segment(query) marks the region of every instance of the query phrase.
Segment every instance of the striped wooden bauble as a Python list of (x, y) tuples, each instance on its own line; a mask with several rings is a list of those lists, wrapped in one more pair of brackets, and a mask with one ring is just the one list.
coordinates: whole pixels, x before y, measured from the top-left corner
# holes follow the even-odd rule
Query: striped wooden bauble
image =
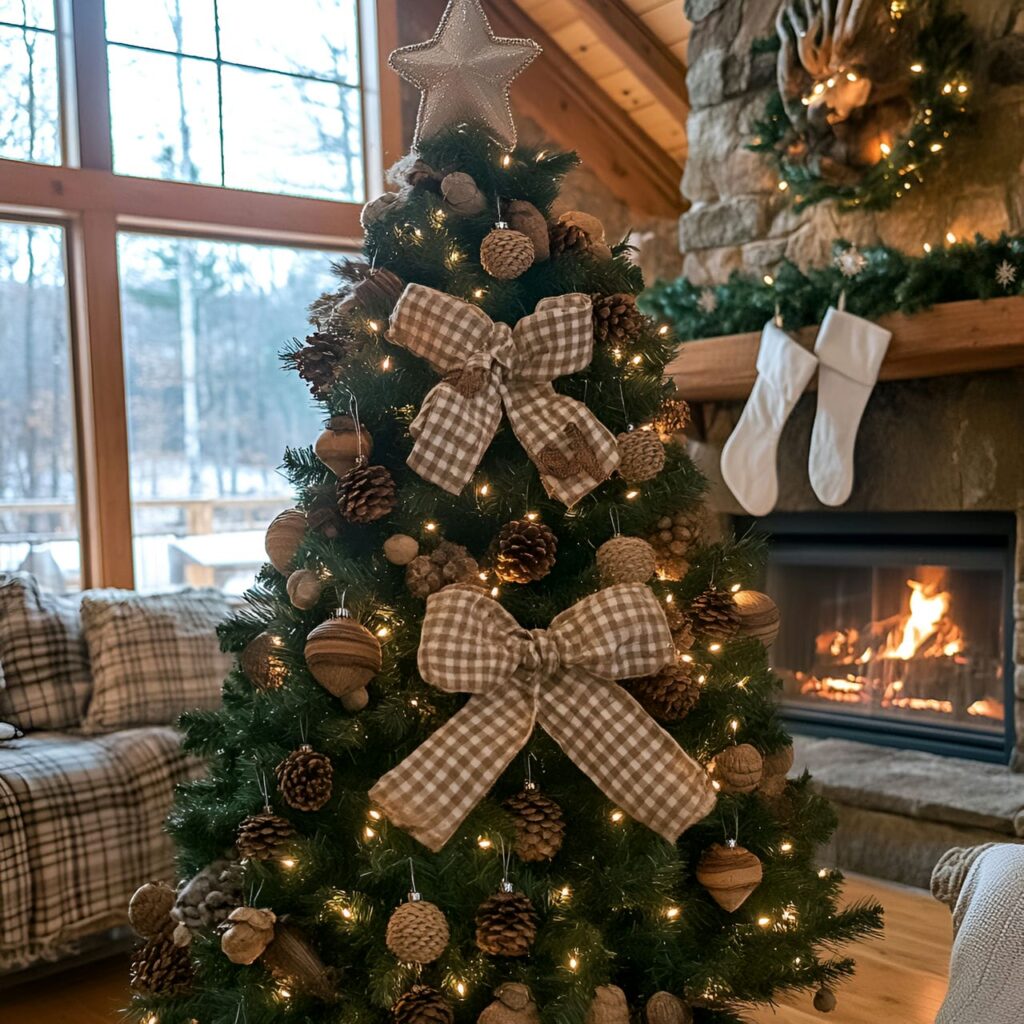
[(350, 617), (347, 612), (341, 611), (334, 617), (320, 624), (309, 633), (304, 649), (306, 664), (314, 678), (329, 692), (345, 701), (350, 710), (359, 710), (355, 705), (365, 706), (363, 695), (359, 693), (380, 670), (382, 662), (380, 641), (370, 631)]

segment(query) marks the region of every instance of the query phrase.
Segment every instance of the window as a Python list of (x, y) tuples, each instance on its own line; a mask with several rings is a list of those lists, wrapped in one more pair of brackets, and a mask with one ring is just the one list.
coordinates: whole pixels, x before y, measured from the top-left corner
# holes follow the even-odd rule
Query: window
[(308, 250), (123, 233), (119, 241), (127, 384), (136, 585), (143, 590), (183, 584), (214, 585), (241, 593), (265, 559), (263, 539), (267, 523), (292, 501), (288, 483), (277, 471), (284, 447), (306, 437), (311, 442), (323, 428), (303, 386), (280, 366), (278, 355), (284, 341), (302, 327), (308, 302), (330, 285), (329, 254)]
[(361, 202), (382, 188), (383, 164), (398, 157), (401, 144), (398, 88), (380, 89), (378, 58), (398, 44), (393, 0), (0, 0), (0, 367), (0, 571), (27, 567), (57, 589), (106, 586), (151, 588), (206, 583), (237, 591), (263, 559), (262, 536), (268, 521), (292, 499), (278, 468), (285, 445), (313, 441), (323, 427), (301, 381), (281, 369), (278, 352), (307, 329), (306, 307), (329, 281), (329, 260), (359, 247)]
[(53, 4), (47, 0), (0, 0), (0, 158), (54, 164), (61, 163), (61, 137), (58, 98), (57, 48)]
[(355, 0), (257, 0), (106, 0), (107, 57), (109, 68), (114, 169), (122, 173), (272, 192), (363, 202), (365, 198), (359, 60), (359, 19)]
[(0, 352), (4, 361), (0, 380), (0, 569), (25, 569), (33, 572), (48, 586), (58, 590), (78, 588), (81, 576), (77, 513), (69, 336), (62, 228), (51, 224), (0, 222)]

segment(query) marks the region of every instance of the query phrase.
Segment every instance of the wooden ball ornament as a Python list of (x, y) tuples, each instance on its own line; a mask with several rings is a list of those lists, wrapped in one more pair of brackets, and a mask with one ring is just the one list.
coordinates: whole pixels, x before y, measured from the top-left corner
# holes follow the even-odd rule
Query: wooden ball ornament
[(837, 1005), (836, 997), (832, 990), (824, 987), (816, 992), (813, 998), (813, 1006), (816, 1011), (825, 1014), (833, 1012)]
[(247, 679), (259, 690), (267, 691), (278, 688), (284, 681), (287, 669), (280, 655), (282, 643), (279, 637), (264, 632), (259, 634), (245, 647), (240, 656), (240, 666)]
[(756, 789), (763, 776), (763, 758), (759, 751), (750, 744), (743, 743), (727, 747), (716, 756), (714, 762), (714, 777), (719, 783), (723, 791), (729, 793), (748, 793)]
[(286, 575), (293, 567), (294, 559), (307, 530), (307, 522), (305, 513), (301, 509), (293, 508), (281, 512), (269, 525), (265, 537), (265, 548), (268, 559), (277, 571)]
[(691, 1008), (679, 998), (673, 994), (666, 991), (659, 991), (650, 997), (645, 1008), (645, 1015), (647, 1024), (693, 1024), (693, 1014)]
[(348, 700), (344, 705), (351, 710), (357, 710), (366, 704), (365, 687), (381, 668), (381, 646), (378, 638), (362, 625), (351, 618), (347, 610), (339, 609), (335, 616), (314, 628), (308, 635), (304, 649), (307, 667), (318, 683), (334, 696)]
[(373, 441), (370, 434), (349, 415), (336, 415), (329, 419), (325, 428), (315, 443), (314, 450), (318, 458), (339, 478), (355, 468), (361, 458), (368, 461), (373, 449)]
[(480, 263), (485, 272), (498, 280), (509, 280), (517, 278), (531, 266), (534, 260), (535, 252), (533, 243), (526, 234), (510, 229), (506, 222), (500, 220), (483, 240), (480, 247)]
[(735, 840), (728, 840), (725, 845), (713, 844), (701, 857), (696, 870), (697, 881), (705, 888), (720, 907), (729, 912), (735, 912), (757, 888), (763, 877), (762, 865), (756, 855), (737, 844)]
[(604, 542), (598, 549), (596, 556), (596, 562), (602, 586), (606, 587), (617, 583), (645, 583), (655, 574), (656, 564), (656, 555), (650, 544), (642, 538), (622, 535), (618, 535)]
[(388, 561), (395, 565), (404, 566), (413, 561), (419, 554), (419, 542), (414, 538), (405, 534), (394, 534), (385, 541), (383, 546), (384, 554)]
[(768, 595), (752, 590), (741, 590), (732, 595), (739, 622), (738, 636), (757, 638), (767, 649), (773, 644), (779, 633), (781, 621), (781, 615), (777, 605)]
[(322, 582), (315, 571), (307, 569), (298, 569), (289, 575), (286, 585), (287, 594), (292, 605), (301, 610), (308, 610), (316, 606), (322, 592)]

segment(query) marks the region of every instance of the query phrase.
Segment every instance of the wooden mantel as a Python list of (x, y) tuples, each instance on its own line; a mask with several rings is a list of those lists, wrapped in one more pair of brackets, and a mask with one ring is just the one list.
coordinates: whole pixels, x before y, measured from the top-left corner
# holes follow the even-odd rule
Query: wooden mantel
[[(1014, 296), (987, 300), (973, 300), (943, 304), (913, 315), (894, 313), (880, 317), (877, 322), (894, 333), (880, 372), (879, 381), (901, 380), (1024, 366), (1024, 297)], [(750, 393), (756, 376), (755, 363), (761, 334), (756, 332), (689, 341), (681, 344), (675, 359), (667, 366), (666, 373), (673, 378), (679, 395), (692, 401), (745, 399)], [(795, 337), (805, 347), (812, 350), (817, 328), (807, 327), (795, 332)]]

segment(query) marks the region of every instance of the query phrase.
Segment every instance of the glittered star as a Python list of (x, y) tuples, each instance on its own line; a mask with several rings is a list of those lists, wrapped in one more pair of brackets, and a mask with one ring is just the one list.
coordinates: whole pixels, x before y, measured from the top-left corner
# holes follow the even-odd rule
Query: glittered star
[(1003, 260), (996, 268), (995, 273), (995, 282), (1004, 288), (1009, 289), (1016, 282), (1017, 276), (1017, 268), (1007, 260)]
[(860, 274), (867, 264), (867, 259), (856, 246), (852, 245), (837, 254), (834, 261), (836, 265), (845, 277), (853, 278)]
[(390, 53), (389, 64), (400, 76), (420, 89), (422, 93), (413, 145), (438, 133), (446, 127), (468, 121), (481, 122), (500, 144), (510, 149), (516, 144), (516, 132), (508, 99), (511, 82), (542, 50), (533, 40), (495, 37), (478, 0), (450, 0), (433, 37), (428, 41), (400, 48)]
[(711, 288), (705, 287), (701, 292), (696, 304), (700, 310), (707, 315), (711, 315), (717, 310), (718, 304), (717, 296)]

